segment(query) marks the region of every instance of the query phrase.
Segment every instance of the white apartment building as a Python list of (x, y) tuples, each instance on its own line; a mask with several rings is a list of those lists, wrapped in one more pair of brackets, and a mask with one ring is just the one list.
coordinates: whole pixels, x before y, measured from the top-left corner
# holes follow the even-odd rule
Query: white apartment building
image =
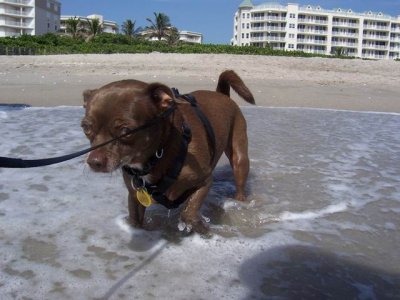
[(98, 19), (99, 21), (102, 25), (102, 31), (106, 33), (111, 33), (115, 34), (118, 33), (119, 28), (117, 22), (108, 20), (105, 20), (103, 16), (101, 15), (100, 15), (95, 14), (84, 17), (85, 16), (74, 16), (62, 15), (60, 19), (60, 32), (62, 32), (66, 33), (66, 22), (68, 19), (75, 18), (80, 19), (84, 27), (87, 21), (95, 19)]
[(261, 47), (270, 46), (274, 49), (285, 50), (296, 50), (305, 52), (329, 55), (335, 53), (339, 46), (345, 55), (373, 59), (393, 59), (400, 58), (400, 16), (394, 17), (380, 13), (375, 13), (370, 11), (363, 13), (354, 12), (350, 9), (339, 9), (330, 10), (324, 9), (319, 6), (300, 6), (294, 3), (283, 5), (275, 3), (264, 3), (256, 6), (249, 0), (244, 0), (235, 14), (234, 19), (234, 34), (231, 45), (243, 46), (250, 45)]
[(201, 44), (202, 44), (203, 36), (201, 33), (194, 32), (190, 31), (182, 30), (183, 31), (179, 31), (180, 39), (180, 40), (188, 43)]
[[(190, 31), (185, 30), (181, 30), (177, 33), (179, 33), (179, 40), (185, 42), (195, 44), (202, 44), (203, 40), (203, 36), (201, 33)], [(147, 38), (148, 40), (153, 41), (158, 41), (158, 38), (156, 37), (147, 37), (148, 36), (148, 32), (146, 29), (142, 31), (139, 34)]]
[(0, 0), (0, 37), (11, 36), (19, 36), (23, 34), (35, 35), (39, 35), (51, 32), (58, 32), (60, 25), (60, 19), (61, 3), (56, 0)]

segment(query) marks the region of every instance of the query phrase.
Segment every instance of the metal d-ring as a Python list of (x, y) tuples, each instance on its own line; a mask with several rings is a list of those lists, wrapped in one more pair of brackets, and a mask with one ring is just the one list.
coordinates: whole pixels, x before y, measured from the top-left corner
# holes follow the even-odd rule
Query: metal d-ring
[[(138, 187), (135, 186), (134, 181), (132, 176), (131, 178), (131, 186), (134, 190), (138, 190)], [(145, 189), (146, 189), (145, 179), (143, 177), (141, 178), (142, 180), (142, 187), (140, 188)]]
[(160, 151), (160, 152), (159, 154), (158, 149), (156, 153), (157, 154), (155, 154), (158, 159), (160, 159), (163, 155), (164, 151), (163, 147)]

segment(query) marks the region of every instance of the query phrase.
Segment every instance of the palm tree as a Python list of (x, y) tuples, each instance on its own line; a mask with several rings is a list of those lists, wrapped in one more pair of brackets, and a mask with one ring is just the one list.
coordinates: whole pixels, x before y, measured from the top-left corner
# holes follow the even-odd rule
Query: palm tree
[(179, 44), (180, 40), (180, 35), (178, 29), (175, 27), (170, 27), (166, 36), (166, 40), (169, 45), (175, 45)]
[(166, 36), (168, 31), (171, 27), (170, 18), (166, 15), (162, 13), (158, 13), (154, 12), (154, 17), (155, 17), (154, 21), (149, 18), (146, 19), (151, 25), (145, 28), (149, 33), (150, 37), (156, 37), (159, 41)]
[(97, 35), (102, 32), (102, 28), (103, 26), (99, 19), (97, 18), (93, 18), (95, 19), (91, 19), (87, 20), (88, 30), (88, 35), (87, 40), (91, 40), (92, 39)]
[(137, 22), (130, 20), (132, 19), (127, 19), (122, 25), (122, 30), (124, 34), (130, 37), (134, 37), (136, 33), (135, 28), (135, 23)]
[(66, 20), (66, 32), (70, 34), (74, 39), (78, 37), (84, 30), (80, 19), (76, 17), (72, 18), (68, 18), (70, 19)]

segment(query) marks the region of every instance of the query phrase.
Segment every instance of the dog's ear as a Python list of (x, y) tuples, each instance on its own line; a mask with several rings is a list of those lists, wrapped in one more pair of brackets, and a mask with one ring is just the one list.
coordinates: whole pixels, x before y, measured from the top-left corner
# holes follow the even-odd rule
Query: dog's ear
[(174, 100), (174, 97), (173, 93), (170, 88), (165, 85), (158, 83), (153, 83), (148, 86), (147, 91), (151, 98), (160, 110), (164, 111), (165, 110), (169, 108), (171, 104)]
[(88, 105), (90, 101), (93, 94), (96, 90), (88, 90), (90, 89), (83, 91), (83, 99), (84, 101), (83, 106), (85, 109)]

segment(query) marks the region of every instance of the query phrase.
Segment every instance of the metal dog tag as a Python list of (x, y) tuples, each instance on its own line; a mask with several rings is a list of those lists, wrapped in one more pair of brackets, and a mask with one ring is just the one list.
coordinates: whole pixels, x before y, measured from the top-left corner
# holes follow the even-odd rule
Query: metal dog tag
[(148, 207), (152, 204), (152, 198), (150, 194), (143, 188), (141, 188), (136, 191), (136, 196), (138, 200), (143, 206)]

